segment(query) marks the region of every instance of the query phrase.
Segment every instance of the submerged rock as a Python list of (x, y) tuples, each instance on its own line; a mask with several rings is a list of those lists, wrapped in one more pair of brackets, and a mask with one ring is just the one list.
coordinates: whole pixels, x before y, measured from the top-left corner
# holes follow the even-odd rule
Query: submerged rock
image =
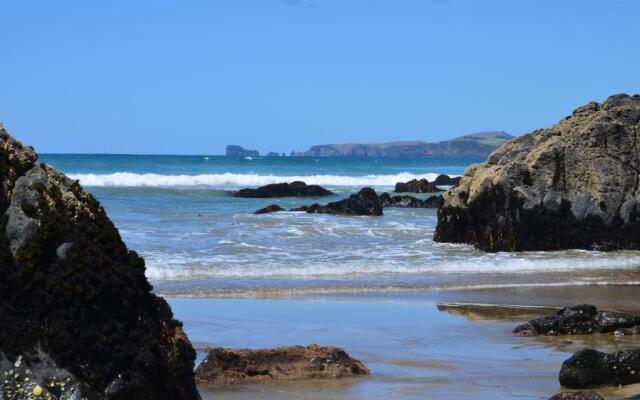
[(494, 251), (556, 250), (572, 248), (608, 250), (640, 248), (640, 223), (637, 204), (640, 197), (640, 143), (636, 140), (640, 129), (640, 96), (615, 95), (600, 104), (593, 102), (576, 110), (573, 114), (550, 128), (536, 131), (510, 141), (493, 152), (484, 163), (469, 166), (458, 186), (444, 193), (444, 203), (438, 214), (438, 222), (434, 239), (441, 242), (470, 243), (483, 250)]
[(263, 214), (284, 211), (284, 209), (277, 204), (272, 204), (268, 206), (258, 210), (253, 214)]
[(578, 389), (595, 387), (627, 385), (636, 383), (640, 383), (640, 350), (636, 350), (622, 351), (614, 353), (605, 353), (590, 349), (585, 349), (578, 352), (563, 363), (559, 376), (560, 383), (565, 387)]
[(602, 396), (595, 392), (591, 391), (579, 391), (577, 392), (565, 392), (557, 394), (550, 398), (549, 400), (606, 400)]
[(396, 183), (394, 192), (399, 193), (426, 193), (439, 192), (443, 190), (437, 188), (435, 183), (430, 183), (427, 179), (414, 179), (407, 182), (400, 182)]
[(441, 205), (442, 201), (442, 197), (438, 195), (439, 196), (431, 196), (424, 200), (416, 198), (415, 197), (406, 195), (392, 196), (388, 193), (384, 193), (379, 197), (383, 207), (390, 207), (413, 208), (437, 208)]
[(344, 350), (334, 347), (323, 347), (316, 345), (311, 345), (307, 347), (297, 346), (256, 350), (215, 348), (207, 349), (208, 355), (198, 367), (196, 371), (197, 384), (213, 386), (261, 382), (276, 380), (300, 380), (338, 378), (369, 375), (368, 369), (359, 361), (350, 357)]
[(165, 300), (154, 295), (145, 275), (144, 260), (127, 248), (116, 229), (97, 200), (74, 181), (47, 165), (38, 163), (33, 149), (18, 142), (0, 125), (0, 262), (0, 370), (3, 374), (0, 386), (5, 398), (20, 400), (33, 397), (55, 399), (158, 399), (163, 400), (198, 399), (193, 370), (196, 353)]
[(383, 213), (383, 208), (381, 200), (374, 190), (370, 188), (363, 188), (358, 193), (350, 195), (349, 198), (323, 205), (315, 204), (292, 209), (291, 211), (303, 211), (309, 213), (317, 213), (354, 216), (381, 216)]
[(547, 316), (529, 321), (519, 326), (514, 329), (514, 334), (521, 336), (550, 335), (579, 335), (604, 333), (627, 334), (640, 334), (640, 317), (611, 310), (597, 310), (596, 306), (584, 304), (559, 310), (555, 315)]
[(304, 182), (296, 181), (290, 183), (283, 183), (271, 184), (256, 188), (246, 188), (234, 193), (234, 197), (255, 198), (290, 197), (320, 197), (334, 194), (332, 192), (318, 185), (308, 185)]

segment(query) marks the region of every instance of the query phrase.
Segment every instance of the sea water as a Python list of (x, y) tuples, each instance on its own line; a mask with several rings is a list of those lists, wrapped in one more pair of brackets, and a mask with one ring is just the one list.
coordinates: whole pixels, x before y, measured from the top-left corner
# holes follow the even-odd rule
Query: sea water
[[(599, 284), (637, 281), (640, 254), (636, 252), (605, 253), (580, 251), (485, 254), (467, 245), (434, 243), (433, 236), (437, 221), (437, 210), (386, 208), (382, 217), (350, 217), (286, 212), (254, 216), (253, 211), (273, 203), (289, 208), (340, 200), (366, 186), (373, 187), (378, 193), (392, 191), (396, 182), (419, 178), (433, 179), (441, 173), (457, 176), (478, 159), (396, 159), (260, 157), (100, 155), (42, 155), (41, 159), (76, 179), (102, 203), (127, 244), (145, 258), (148, 276), (159, 293), (175, 296), (205, 296), (274, 297), (310, 293), (358, 293), (477, 288)], [(322, 185), (336, 194), (322, 198), (247, 199), (232, 197), (232, 192), (240, 188), (296, 180)]]

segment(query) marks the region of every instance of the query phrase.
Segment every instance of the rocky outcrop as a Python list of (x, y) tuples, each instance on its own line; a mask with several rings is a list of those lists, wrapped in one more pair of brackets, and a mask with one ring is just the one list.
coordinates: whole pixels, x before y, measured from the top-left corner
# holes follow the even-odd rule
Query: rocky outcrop
[(350, 357), (344, 350), (334, 347), (321, 347), (314, 344), (307, 347), (297, 346), (258, 350), (217, 348), (207, 349), (208, 354), (196, 371), (196, 377), (198, 384), (210, 386), (229, 385), (243, 383), (251, 383), (278, 380), (300, 380), (338, 378), (369, 375), (368, 369), (359, 361)]
[(419, 179), (414, 179), (407, 182), (400, 182), (396, 183), (394, 192), (399, 193), (430, 193), (443, 191), (436, 187), (435, 183), (429, 181), (425, 178), (418, 180)]
[(434, 185), (439, 186), (453, 186), (457, 185), (460, 181), (461, 177), (451, 177), (447, 175), (443, 174), (439, 174), (433, 182)]
[[(35, 151), (12, 138), (0, 125), (0, 370), (6, 373), (0, 381), (0, 391), (8, 398), (19, 400), (35, 397), (53, 399), (198, 399), (193, 372), (195, 352), (164, 299), (154, 295), (145, 275), (144, 260), (126, 247), (116, 229), (97, 200), (74, 181), (47, 165), (38, 163)], [(8, 371), (13, 371), (13, 378), (8, 377)]]
[(442, 203), (442, 196), (431, 196), (423, 200), (410, 196), (405, 195), (399, 196), (392, 196), (388, 193), (384, 193), (379, 197), (383, 207), (390, 207), (413, 208), (438, 208)]
[(276, 204), (272, 204), (268, 206), (258, 210), (253, 214), (264, 214), (282, 211), (284, 211), (284, 209), (278, 205)]
[(557, 394), (550, 398), (549, 400), (605, 400), (605, 398), (595, 392), (591, 391), (579, 391), (577, 392), (565, 392)]
[(562, 335), (607, 334), (614, 333), (618, 335), (627, 334), (640, 334), (640, 317), (611, 310), (599, 310), (594, 306), (585, 304), (561, 309), (554, 315), (544, 317), (527, 322), (519, 326), (514, 329), (514, 334), (521, 336), (552, 335)]
[(291, 211), (303, 211), (309, 213), (316, 213), (353, 216), (381, 216), (383, 213), (383, 208), (379, 197), (372, 188), (363, 188), (357, 193), (351, 195), (346, 199), (324, 205), (315, 204), (292, 209)]
[(555, 250), (572, 248), (608, 250), (640, 248), (640, 221), (638, 217), (638, 208), (640, 173), (640, 96), (615, 95), (600, 104), (593, 102), (574, 111), (572, 115), (548, 129), (538, 130), (504, 144), (490, 155), (485, 163), (469, 166), (458, 186), (444, 193), (444, 203), (438, 214), (438, 223), (434, 239), (441, 242), (468, 243), (487, 251)]
[(640, 350), (636, 350), (622, 351), (614, 353), (605, 353), (590, 349), (585, 349), (578, 352), (563, 363), (559, 376), (559, 381), (564, 387), (578, 389), (607, 386), (612, 386), (627, 385), (636, 383), (640, 383)]
[(257, 157), (260, 155), (258, 150), (247, 150), (240, 146), (236, 145), (227, 145), (226, 150), (226, 156), (231, 157)]
[(333, 195), (332, 192), (318, 185), (308, 185), (304, 182), (299, 181), (295, 181), (290, 183), (284, 183), (270, 184), (256, 188), (247, 188), (239, 190), (233, 194), (235, 197), (252, 198), (264, 198), (287, 197), (319, 197)]

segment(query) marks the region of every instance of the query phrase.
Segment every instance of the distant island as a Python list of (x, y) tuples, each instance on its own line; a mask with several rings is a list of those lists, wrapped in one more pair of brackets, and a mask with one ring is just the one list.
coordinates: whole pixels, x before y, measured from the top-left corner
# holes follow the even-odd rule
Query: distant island
[[(226, 156), (233, 157), (256, 157), (260, 156), (259, 150), (247, 150), (240, 146), (236, 145), (228, 145), (226, 148)], [(270, 157), (280, 157), (281, 155), (276, 152), (270, 152), (265, 156)], [(284, 152), (281, 156), (285, 156)]]
[(514, 138), (511, 134), (501, 131), (492, 131), (469, 134), (446, 141), (435, 142), (431, 143), (422, 141), (403, 141), (374, 144), (358, 144), (354, 143), (342, 144), (330, 144), (313, 146), (306, 151), (298, 152), (292, 151), (290, 156), (297, 157), (485, 157), (502, 144)]

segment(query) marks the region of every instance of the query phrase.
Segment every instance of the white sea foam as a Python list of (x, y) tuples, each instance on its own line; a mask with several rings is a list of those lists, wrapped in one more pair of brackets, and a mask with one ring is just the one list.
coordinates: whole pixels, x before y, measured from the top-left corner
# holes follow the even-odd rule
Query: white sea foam
[[(634, 270), (640, 268), (640, 255), (626, 252), (616, 253), (605, 253), (581, 251), (568, 252), (513, 254), (502, 253), (468, 257), (433, 258), (426, 254), (420, 256), (421, 262), (408, 262), (399, 258), (382, 259), (376, 255), (358, 254), (361, 259), (357, 261), (343, 262), (338, 258), (332, 261), (306, 260), (302, 263), (296, 261), (289, 263), (278, 263), (270, 261), (251, 262), (247, 260), (240, 260), (238, 255), (231, 257), (218, 256), (209, 258), (194, 257), (187, 254), (169, 254), (158, 253), (144, 254), (147, 261), (147, 277), (155, 280), (204, 278), (289, 278), (390, 275), (403, 275), (436, 273), (447, 274), (497, 274), (508, 273), (531, 274), (542, 272), (597, 271), (606, 270)], [(284, 253), (279, 255), (284, 259)]]
[(191, 175), (179, 175), (141, 174), (126, 172), (118, 172), (110, 174), (70, 174), (70, 178), (79, 180), (82, 185), (90, 187), (103, 187), (107, 186), (124, 187), (186, 187), (193, 186), (216, 187), (258, 186), (275, 183), (297, 181), (303, 181), (309, 184), (329, 186), (393, 186), (397, 182), (426, 178), (431, 181), (439, 175), (435, 173), (415, 174), (407, 172), (390, 175), (371, 175), (355, 176), (333, 175), (298, 175), (286, 176), (230, 173)]

